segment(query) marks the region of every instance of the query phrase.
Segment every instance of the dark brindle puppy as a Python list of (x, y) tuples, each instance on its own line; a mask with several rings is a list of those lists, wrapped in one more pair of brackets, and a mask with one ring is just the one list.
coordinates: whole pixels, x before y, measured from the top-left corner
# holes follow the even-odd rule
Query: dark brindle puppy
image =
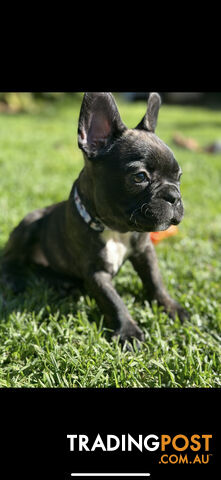
[(135, 337), (143, 341), (143, 333), (131, 317), (126, 307), (111, 282), (126, 259), (130, 260), (143, 281), (146, 297), (149, 301), (157, 300), (173, 318), (177, 314), (182, 321), (185, 317), (186, 313), (182, 307), (170, 297), (163, 285), (159, 271), (155, 251), (147, 232), (165, 230), (172, 224), (177, 225), (183, 217), (183, 207), (179, 185), (181, 170), (170, 148), (154, 134), (160, 105), (160, 96), (155, 93), (150, 94), (147, 111), (143, 119), (135, 129), (128, 129), (122, 121), (113, 97), (110, 93), (98, 93), (85, 93), (80, 113), (78, 133), (78, 144), (84, 155), (85, 165), (73, 186), (69, 200), (29, 213), (13, 231), (6, 246), (3, 261), (3, 273), (7, 281), (17, 290), (24, 287), (24, 267), (33, 262), (42, 265), (54, 275), (62, 276), (74, 282), (81, 279), (88, 292), (95, 298), (108, 323), (120, 337), (122, 341)]

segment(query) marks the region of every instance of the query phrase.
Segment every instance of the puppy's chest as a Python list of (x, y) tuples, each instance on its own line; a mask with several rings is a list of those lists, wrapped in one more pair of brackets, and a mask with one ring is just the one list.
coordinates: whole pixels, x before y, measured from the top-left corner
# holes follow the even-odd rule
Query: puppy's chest
[(104, 247), (102, 251), (102, 257), (106, 265), (109, 272), (114, 275), (117, 273), (121, 266), (124, 262), (130, 255), (132, 251), (131, 243), (132, 233), (130, 232), (123, 234), (110, 230), (105, 230), (101, 235), (102, 240), (104, 243)]

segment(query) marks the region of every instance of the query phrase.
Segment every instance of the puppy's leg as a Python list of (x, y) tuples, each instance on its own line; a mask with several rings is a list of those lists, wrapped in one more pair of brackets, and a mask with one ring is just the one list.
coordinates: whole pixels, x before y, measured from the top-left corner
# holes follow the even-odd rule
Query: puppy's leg
[(3, 279), (15, 293), (23, 291), (26, 286), (26, 268), (30, 260), (31, 251), (38, 234), (40, 219), (42, 215), (41, 210), (29, 213), (11, 233), (5, 248), (1, 262), (1, 271)]
[(12, 258), (12, 261), (4, 261), (2, 264), (2, 279), (14, 293), (19, 293), (24, 291), (26, 287), (26, 269), (24, 264), (18, 263), (20, 262)]
[(174, 319), (177, 314), (181, 321), (188, 317), (188, 312), (175, 301), (170, 297), (166, 289), (163, 284), (159, 269), (158, 264), (156, 253), (151, 241), (149, 241), (141, 252), (138, 251), (131, 256), (130, 259), (135, 269), (139, 275), (142, 281), (144, 286), (145, 292), (149, 301), (156, 300), (169, 314)]
[(107, 273), (103, 271), (92, 273), (85, 282), (85, 286), (95, 299), (99, 307), (103, 313), (109, 327), (115, 329), (115, 336), (119, 335), (122, 342), (130, 340), (134, 337), (140, 340), (144, 340), (144, 335), (132, 318), (122, 300), (114, 288), (111, 282), (111, 276)]
[(18, 293), (24, 291), (26, 286), (26, 261), (25, 248), (21, 250), (21, 240), (17, 234), (17, 231), (15, 234), (12, 232), (1, 261), (1, 273), (3, 281), (12, 289), (14, 293)]

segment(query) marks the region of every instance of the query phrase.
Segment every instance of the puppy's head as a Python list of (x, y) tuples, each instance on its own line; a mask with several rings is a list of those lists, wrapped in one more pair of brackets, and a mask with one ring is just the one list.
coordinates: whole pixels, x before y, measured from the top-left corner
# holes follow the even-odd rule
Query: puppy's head
[(78, 138), (79, 147), (83, 150), (85, 159), (85, 168), (90, 179), (91, 192), (97, 215), (103, 223), (110, 228), (121, 232), (132, 231), (154, 231), (165, 230), (172, 224), (177, 225), (183, 217), (183, 206), (180, 191), (180, 184), (181, 170), (169, 147), (154, 134), (161, 101), (157, 93), (150, 93), (146, 114), (135, 129), (128, 129), (122, 121), (117, 106), (111, 93), (98, 93), (85, 93), (83, 100), (79, 119)]

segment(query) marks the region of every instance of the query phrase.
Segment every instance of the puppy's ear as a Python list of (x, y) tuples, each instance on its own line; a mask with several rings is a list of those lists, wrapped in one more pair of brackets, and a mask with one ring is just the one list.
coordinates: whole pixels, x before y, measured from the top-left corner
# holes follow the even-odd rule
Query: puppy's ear
[(121, 135), (126, 128), (121, 119), (115, 100), (110, 92), (89, 92), (84, 94), (79, 118), (78, 133), (78, 146), (86, 153), (89, 158), (92, 158), (99, 154), (103, 148), (116, 138)]
[(138, 125), (136, 129), (148, 130), (147, 131), (154, 133), (156, 127), (159, 110), (161, 103), (161, 99), (158, 93), (150, 93), (148, 100), (147, 112), (146, 113), (142, 120)]

